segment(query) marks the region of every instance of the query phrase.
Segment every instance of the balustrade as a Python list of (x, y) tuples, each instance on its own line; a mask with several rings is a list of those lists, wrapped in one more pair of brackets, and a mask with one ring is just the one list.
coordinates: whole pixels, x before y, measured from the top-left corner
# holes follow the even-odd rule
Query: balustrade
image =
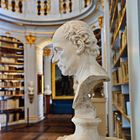
[[(92, 4), (92, 0), (56, 0), (53, 4), (52, 2), (54, 1), (48, 0), (12, 0), (0, 0), (0, 9), (2, 9), (13, 12), (13, 15), (11, 12), (11, 14), (15, 19), (16, 15), (17, 14), (21, 14), (21, 18), (19, 15), (18, 18), (20, 17), (22, 20), (22, 17), (27, 19), (36, 19), (38, 16), (44, 18), (44, 16), (48, 17), (49, 18), (57, 18), (55, 17), (62, 18), (67, 16), (67, 15), (71, 17), (75, 15), (75, 14), (79, 14), (81, 13), (88, 7)], [(3, 14), (6, 14), (3, 12), (2, 10)], [(8, 14), (9, 16), (9, 13)], [(31, 18), (30, 17), (31, 15)]]
[(23, 0), (0, 0), (0, 8), (2, 8), (6, 10), (14, 12), (23, 13)]
[(43, 0), (38, 0), (37, 3), (37, 15), (41, 15), (39, 16), (44, 15), (48, 15), (50, 12), (50, 6), (51, 8), (50, 4), (50, 0), (45, 0), (41, 1)]

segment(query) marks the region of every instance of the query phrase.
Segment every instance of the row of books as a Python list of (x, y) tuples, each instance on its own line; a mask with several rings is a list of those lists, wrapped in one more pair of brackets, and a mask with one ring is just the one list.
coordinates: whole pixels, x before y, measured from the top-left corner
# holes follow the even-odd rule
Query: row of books
[(20, 78), (24, 78), (24, 75), (21, 74), (15, 75), (2, 74), (0, 74), (0, 79), (13, 79)]
[[(127, 10), (123, 7), (120, 8), (120, 4), (118, 1), (117, 9), (118, 10), (116, 15), (115, 13), (115, 16), (117, 16), (116, 19), (115, 23), (114, 27), (115, 25), (114, 30), (114, 34), (111, 39), (111, 44), (113, 44), (114, 40), (114, 35), (115, 37), (118, 32), (118, 28), (119, 28), (124, 16), (126, 11), (124, 10)], [(116, 12), (115, 10), (114, 12)], [(113, 26), (112, 24), (111, 26)], [(112, 23), (112, 20), (111, 21)], [(111, 24), (111, 23), (110, 22), (110, 24)]]
[[(9, 115), (9, 119), (8, 123), (9, 123), (20, 120), (20, 113), (12, 113), (10, 114)], [(6, 124), (6, 114), (0, 114), (0, 122), (2, 125)]]
[(17, 39), (16, 39), (12, 37), (0, 36), (0, 40), (11, 42), (17, 42)]
[(14, 109), (19, 108), (19, 99), (18, 98), (16, 99), (10, 99), (4, 100), (0, 100), (0, 110)]
[(127, 41), (127, 30), (126, 25), (124, 31), (120, 31), (119, 35), (120, 33), (120, 47), (119, 51), (121, 54), (122, 49), (124, 49), (125, 45), (126, 47)]
[(10, 44), (9, 43), (0, 41), (0, 46), (4, 47), (7, 48), (5, 47), (12, 48), (16, 48), (23, 49), (23, 46), (21, 45), (16, 44), (18, 43)]
[(9, 51), (5, 51), (1, 50), (2, 54), (1, 52), (1, 56), (8, 57), (15, 57), (13, 58), (18, 57), (16, 58), (21, 57), (23, 58), (23, 51), (17, 51), (13, 53), (14, 52), (11, 52), (8, 48), (7, 50)]
[(17, 95), (18, 97), (19, 94), (22, 95), (24, 94), (24, 90), (0, 90), (0, 96), (16, 96)]
[(118, 11), (117, 10), (118, 14), (118, 19), (120, 19), (122, 15), (123, 10), (125, 6), (125, 1), (123, 0), (119, 0), (118, 5), (117, 3), (117, 7)]
[(130, 107), (129, 94), (122, 94), (121, 91), (113, 91), (112, 94), (112, 99), (114, 104), (122, 110), (125, 114), (129, 116), (130, 114)]
[(125, 62), (121, 62), (120, 67), (118, 67), (118, 69), (113, 72), (112, 75), (112, 84), (115, 84), (113, 85), (120, 83), (120, 84), (126, 82), (128, 82), (129, 77), (128, 74), (128, 61), (123, 61)]
[(117, 60), (117, 59), (121, 57), (122, 50), (124, 50), (127, 44), (127, 31), (126, 26), (124, 31), (120, 31), (119, 34), (120, 42), (119, 46), (116, 46), (119, 48), (114, 51), (113, 60), (113, 64), (115, 64)]
[(116, 4), (118, 3), (118, 0), (115, 1), (113, 0), (108, 1), (110, 2), (110, 10), (109, 8), (110, 12), (110, 23), (111, 23), (113, 16)]
[(122, 116), (119, 111), (114, 111), (113, 113), (114, 127), (114, 135), (119, 138), (121, 138), (125, 140), (131, 140), (130, 123), (129, 125), (127, 121), (126, 123), (126, 121)]
[[(118, 0), (120, 1), (116, 4), (121, 4), (119, 6), (121, 7), (119, 9), (123, 9), (125, 5), (126, 1), (127, 0)], [(110, 12), (113, 13), (111, 10), (115, 7), (116, 1), (112, 0), (110, 0), (110, 5), (111, 5), (110, 9), (111, 7)], [(119, 11), (120, 11), (121, 10), (119, 10)]]
[(10, 70), (12, 71), (13, 70), (23, 70), (25, 68), (21, 67), (9, 66), (8, 65), (2, 66), (1, 64), (0, 69), (1, 70), (9, 71), (7, 70), (11, 71)]
[(16, 63), (16, 59), (12, 58), (1, 57), (0, 60), (2, 63)]
[(5, 82), (0, 82), (0, 87), (7, 86), (24, 86), (24, 82), (11, 81), (7, 81)]
[(24, 62), (23, 59), (19, 59), (11, 58), (4, 57), (0, 57), (0, 61), (3, 63), (23, 63)]

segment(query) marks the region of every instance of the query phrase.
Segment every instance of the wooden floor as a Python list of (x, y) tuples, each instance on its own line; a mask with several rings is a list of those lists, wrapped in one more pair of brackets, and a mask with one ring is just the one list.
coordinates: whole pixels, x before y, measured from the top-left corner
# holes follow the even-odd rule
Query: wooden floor
[(39, 123), (35, 124), (33, 124), (28, 127), (26, 125), (14, 126), (9, 129), (12, 129), (6, 132), (2, 131), (0, 134), (0, 140), (57, 140), (55, 139), (59, 136), (67, 135), (70, 134), (74, 132), (74, 126), (72, 122), (71, 121), (72, 115), (51, 115), (50, 113), (46, 119)]

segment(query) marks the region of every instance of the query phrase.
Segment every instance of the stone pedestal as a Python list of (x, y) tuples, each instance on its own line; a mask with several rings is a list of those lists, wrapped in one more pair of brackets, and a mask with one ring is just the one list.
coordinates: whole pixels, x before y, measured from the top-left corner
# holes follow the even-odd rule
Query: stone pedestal
[(72, 120), (76, 127), (75, 132), (74, 134), (68, 136), (60, 137), (56, 140), (103, 140), (103, 138), (101, 139), (100, 135), (99, 137), (98, 128), (97, 130), (99, 123), (102, 121), (98, 118), (93, 119), (85, 118), (75, 117), (73, 118), (72, 119)]

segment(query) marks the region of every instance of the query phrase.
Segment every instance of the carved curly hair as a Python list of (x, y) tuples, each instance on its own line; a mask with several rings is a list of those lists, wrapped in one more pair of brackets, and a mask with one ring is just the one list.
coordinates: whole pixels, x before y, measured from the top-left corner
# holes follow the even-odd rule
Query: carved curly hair
[[(66, 22), (65, 24), (60, 27), (64, 30), (63, 31), (65, 39), (67, 39), (71, 41), (72, 41), (72, 43), (76, 45), (79, 49), (80, 46), (83, 54), (84, 53), (88, 55), (92, 55), (92, 56), (96, 57), (98, 56), (100, 52), (99, 53), (99, 48), (97, 44), (97, 39), (95, 37), (94, 32), (93, 34), (92, 30), (89, 25), (82, 21), (77, 20), (73, 20), (73, 21)], [(83, 43), (83, 45), (80, 44)]]

